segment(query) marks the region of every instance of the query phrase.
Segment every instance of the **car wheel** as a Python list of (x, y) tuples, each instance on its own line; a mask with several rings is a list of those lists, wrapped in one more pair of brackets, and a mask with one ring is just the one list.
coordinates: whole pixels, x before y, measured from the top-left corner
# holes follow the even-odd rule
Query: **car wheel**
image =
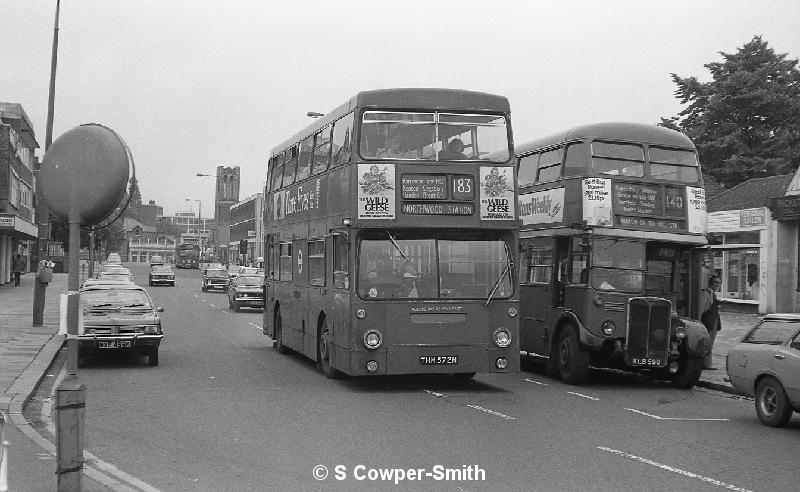
[(704, 361), (704, 357), (690, 357), (687, 355), (683, 355), (679, 361), (679, 369), (674, 375), (671, 380), (673, 386), (683, 389), (688, 389), (696, 385), (701, 377)]
[(282, 317), (280, 311), (277, 311), (275, 319), (275, 345), (277, 350), (279, 354), (288, 354), (291, 350), (282, 343)]
[(786, 425), (790, 419), (793, 411), (787, 396), (782, 385), (775, 379), (770, 376), (761, 380), (757, 385), (755, 397), (755, 405), (757, 414), (762, 424), (773, 427), (782, 427)]
[(561, 378), (566, 384), (580, 384), (585, 380), (588, 373), (589, 357), (588, 352), (581, 348), (579, 344), (579, 339), (576, 326), (568, 323), (562, 330), (559, 338), (558, 349), (558, 367)]
[(317, 338), (318, 342), (317, 358), (318, 362), (318, 366), (326, 376), (331, 379), (337, 379), (341, 373), (330, 365), (330, 349), (331, 345), (330, 334), (326, 319), (323, 319), (322, 323), (319, 329)]
[(148, 360), (149, 366), (158, 366), (159, 364), (159, 357), (158, 348), (151, 350), (148, 356)]

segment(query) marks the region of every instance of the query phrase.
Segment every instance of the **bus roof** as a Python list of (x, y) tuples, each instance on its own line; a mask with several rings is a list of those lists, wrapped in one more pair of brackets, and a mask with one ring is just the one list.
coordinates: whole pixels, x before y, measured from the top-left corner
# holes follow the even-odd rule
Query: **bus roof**
[(308, 126), (273, 148), (270, 153), (270, 157), (309, 136), (358, 107), (363, 108), (374, 108), (404, 110), (410, 109), (474, 111), (492, 111), (510, 113), (510, 106), (507, 97), (480, 92), (457, 89), (433, 88), (395, 88), (393, 89), (379, 89), (360, 92), (343, 104), (328, 112)]
[(520, 155), (538, 149), (571, 141), (589, 138), (644, 143), (663, 146), (695, 149), (694, 145), (690, 139), (682, 133), (663, 127), (648, 124), (624, 122), (603, 122), (591, 124), (580, 125), (567, 130), (515, 146), (515, 155)]

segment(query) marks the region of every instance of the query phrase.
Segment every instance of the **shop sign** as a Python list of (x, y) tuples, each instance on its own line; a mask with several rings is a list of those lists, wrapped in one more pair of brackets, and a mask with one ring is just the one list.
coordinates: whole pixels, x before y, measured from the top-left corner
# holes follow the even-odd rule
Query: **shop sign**
[(740, 215), (740, 227), (761, 226), (766, 224), (766, 210), (762, 208), (758, 208), (756, 209), (747, 209), (739, 211)]
[(5, 228), (14, 228), (15, 224), (15, 217), (13, 216), (0, 216), (0, 227)]
[(800, 218), (800, 195), (788, 196), (771, 198), (770, 209), (772, 210), (773, 218), (777, 219), (784, 218)]

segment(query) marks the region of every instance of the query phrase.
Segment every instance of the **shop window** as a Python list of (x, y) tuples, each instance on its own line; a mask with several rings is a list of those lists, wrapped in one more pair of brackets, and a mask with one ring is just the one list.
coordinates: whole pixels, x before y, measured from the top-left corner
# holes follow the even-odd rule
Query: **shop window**
[(758, 248), (742, 248), (736, 249), (716, 250), (714, 254), (714, 272), (723, 280), (719, 297), (732, 299), (751, 300), (760, 300), (759, 274), (760, 252)]

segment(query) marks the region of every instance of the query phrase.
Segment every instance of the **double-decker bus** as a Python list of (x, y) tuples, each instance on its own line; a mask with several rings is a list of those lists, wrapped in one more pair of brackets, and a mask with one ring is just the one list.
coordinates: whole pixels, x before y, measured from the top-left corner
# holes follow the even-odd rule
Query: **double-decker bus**
[(176, 248), (175, 263), (177, 268), (193, 269), (198, 268), (200, 253), (200, 247), (196, 244), (183, 243), (177, 245)]
[(710, 340), (706, 329), (697, 321), (696, 304), (702, 276), (707, 227), (704, 187), (696, 150), (690, 139), (678, 132), (661, 127), (630, 123), (602, 123), (581, 126), (516, 147), (521, 227), (520, 238), (520, 294), (521, 308), (520, 345), (522, 356), (547, 357), (547, 374), (560, 377), (569, 384), (581, 384), (591, 366), (650, 372), (651, 376), (669, 379), (678, 387), (690, 387), (698, 381)]
[(519, 223), (517, 212), (509, 104), (505, 97), (470, 91), (441, 89), (387, 89), (361, 92), (270, 151), (264, 196), (265, 288), (264, 332), (282, 354), (292, 349), (317, 362), (326, 376), (449, 373), (471, 378), (477, 372), (519, 371), (518, 314), (515, 269)]

